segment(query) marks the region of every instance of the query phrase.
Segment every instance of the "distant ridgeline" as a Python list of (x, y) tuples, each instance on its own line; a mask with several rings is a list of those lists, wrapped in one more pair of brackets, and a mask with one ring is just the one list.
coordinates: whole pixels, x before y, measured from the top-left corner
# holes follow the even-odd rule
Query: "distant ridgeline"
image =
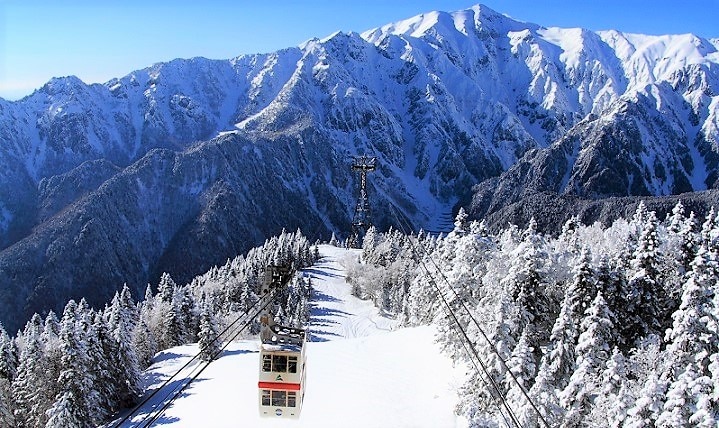
[(697, 218), (702, 218), (708, 214), (712, 208), (719, 207), (719, 191), (714, 189), (677, 195), (651, 197), (641, 196), (611, 197), (600, 199), (590, 199), (569, 195), (562, 195), (552, 192), (529, 192), (519, 195), (488, 194), (484, 191), (490, 187), (483, 182), (469, 207), (468, 212), (470, 219), (482, 219), (489, 230), (500, 231), (510, 224), (527, 225), (532, 218), (536, 221), (538, 230), (556, 235), (560, 233), (565, 223), (571, 219), (587, 225), (598, 222), (607, 227), (620, 218), (629, 218), (642, 203), (662, 220), (670, 215), (677, 203), (681, 203), (688, 212), (693, 212)]
[(164, 271), (181, 284), (282, 232), (301, 228), (311, 241), (349, 234), (357, 188), (349, 160), (362, 154), (376, 159), (376, 170), (366, 179), (373, 223), (382, 231), (408, 222), (415, 231), (435, 225), (463, 205), (472, 219), (485, 218), (491, 231), (503, 230), (511, 219), (524, 228), (534, 216), (539, 230), (557, 232), (572, 214), (584, 221), (609, 221), (636, 208), (636, 200), (606, 199), (640, 196), (663, 218), (652, 198), (677, 195), (700, 216), (716, 201), (719, 159), (719, 42), (690, 35), (647, 36), (609, 31), (552, 28), (516, 21), (482, 5), (458, 12), (431, 12), (361, 33), (339, 33), (276, 52), (242, 56), (227, 60), (179, 59), (145, 68), (102, 84), (87, 85), (75, 77), (55, 78), (21, 101), (0, 100), (0, 314), (0, 322), (14, 332), (36, 313), (60, 312), (68, 300), (85, 298), (90, 307), (104, 306), (125, 283), (135, 297), (142, 294), (147, 283), (157, 283)]

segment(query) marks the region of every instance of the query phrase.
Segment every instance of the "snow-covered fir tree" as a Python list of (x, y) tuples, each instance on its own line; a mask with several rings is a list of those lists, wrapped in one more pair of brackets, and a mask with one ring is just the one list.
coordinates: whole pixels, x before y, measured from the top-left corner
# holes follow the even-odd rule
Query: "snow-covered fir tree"
[(199, 336), (199, 352), (200, 358), (204, 361), (211, 361), (218, 357), (222, 346), (222, 341), (218, 334), (216, 323), (212, 310), (209, 304), (203, 300), (200, 316)]
[(117, 346), (111, 361), (114, 368), (114, 376), (117, 381), (118, 387), (116, 400), (124, 407), (131, 406), (140, 395), (139, 378), (139, 364), (136, 350), (133, 345), (133, 332), (137, 329), (138, 319), (138, 312), (128, 287), (124, 286), (121, 292), (115, 296), (109, 309), (108, 326), (109, 334), (114, 341), (113, 345)]
[(44, 426), (45, 415), (44, 411), (49, 405), (47, 398), (43, 393), (44, 369), (42, 365), (42, 349), (39, 332), (32, 330), (23, 335), (24, 345), (20, 358), (20, 363), (17, 371), (17, 375), (13, 382), (12, 387), (14, 419), (19, 427), (31, 427)]
[(95, 402), (96, 391), (93, 383), (94, 379), (86, 342), (82, 337), (79, 330), (80, 317), (84, 314), (78, 314), (78, 304), (71, 300), (66, 306), (61, 320), (60, 341), (63, 368), (58, 381), (61, 387), (55, 401), (47, 412), (48, 417), (47, 428), (74, 427), (90, 427), (94, 425), (91, 416), (92, 406)]
[(516, 416), (522, 427), (535, 426), (539, 425), (537, 413), (525, 396), (528, 392), (533, 382), (536, 375), (537, 364), (533, 350), (530, 345), (528, 337), (533, 335), (531, 328), (524, 331), (513, 351), (512, 355), (507, 363), (509, 371), (508, 375), (505, 379), (506, 399), (509, 407), (516, 410)]
[(701, 244), (685, 283), (680, 305), (673, 315), (673, 327), (667, 331), (666, 338), (667, 343), (666, 354), (669, 364), (668, 380), (670, 384), (667, 393), (667, 400), (657, 421), (657, 426), (688, 426), (693, 415), (698, 412), (702, 414), (694, 418), (694, 424), (701, 422), (709, 426), (716, 423), (716, 405), (714, 411), (699, 408), (700, 403), (710, 402), (712, 393), (711, 376), (709, 369), (711, 356), (719, 352), (719, 322), (713, 315), (716, 285), (719, 278), (719, 261), (710, 249), (710, 242), (705, 241)]
[(628, 409), (634, 401), (634, 399), (631, 394), (627, 377), (628, 368), (626, 359), (618, 347), (614, 347), (611, 357), (609, 358), (599, 379), (599, 384), (598, 393), (595, 399), (590, 413), (588, 417), (584, 419), (585, 424), (592, 427), (618, 427), (622, 426), (627, 414)]
[(560, 403), (566, 411), (562, 425), (566, 427), (577, 427), (581, 425), (584, 417), (590, 413), (594, 400), (600, 389), (600, 376), (607, 361), (614, 341), (612, 317), (600, 291), (589, 308), (581, 324), (581, 333), (576, 348), (576, 368), (570, 377), (569, 382), (560, 395)]
[(0, 379), (5, 379), (10, 382), (13, 380), (16, 374), (18, 363), (18, 351), (14, 341), (8, 334), (0, 323)]
[(661, 256), (658, 251), (659, 247), (657, 230), (658, 222), (653, 212), (640, 213), (638, 208), (637, 217), (642, 220), (637, 226), (639, 235), (631, 261), (631, 273), (627, 285), (627, 289), (624, 293), (628, 317), (625, 329), (626, 336), (631, 340), (640, 338), (651, 333), (659, 333), (664, 325), (662, 309), (665, 295), (664, 285), (661, 281), (660, 274), (661, 270), (659, 265)]

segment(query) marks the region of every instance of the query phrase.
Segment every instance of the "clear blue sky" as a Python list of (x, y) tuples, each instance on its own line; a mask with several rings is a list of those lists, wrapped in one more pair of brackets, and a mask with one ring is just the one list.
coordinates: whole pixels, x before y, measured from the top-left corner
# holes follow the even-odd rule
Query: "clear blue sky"
[[(323, 37), (338, 30), (359, 32), (432, 10), (452, 11), (468, 8), (479, 1), (464, 0), (216, 0), (192, 1), (144, 0), (107, 1), (101, 0), (0, 0), (0, 97), (16, 99), (30, 93), (55, 76), (75, 75), (88, 83), (103, 82), (160, 61), (197, 56), (221, 59), (231, 58), (242, 54), (268, 52), (297, 45), (312, 37)], [(485, 0), (480, 3), (514, 18), (547, 26), (582, 27), (594, 30), (613, 29), (647, 34), (692, 33), (708, 38), (719, 37), (719, 0)]]

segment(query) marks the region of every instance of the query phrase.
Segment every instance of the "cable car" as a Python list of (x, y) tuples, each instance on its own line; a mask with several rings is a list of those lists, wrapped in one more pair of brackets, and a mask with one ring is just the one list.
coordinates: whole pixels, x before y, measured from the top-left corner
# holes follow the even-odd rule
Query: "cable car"
[(259, 378), (258, 386), (259, 390), (259, 410), (261, 416), (288, 418), (299, 418), (304, 396), (306, 358), (305, 354), (306, 332), (302, 329), (282, 326), (277, 324), (269, 325), (267, 318), (263, 317), (261, 335)]

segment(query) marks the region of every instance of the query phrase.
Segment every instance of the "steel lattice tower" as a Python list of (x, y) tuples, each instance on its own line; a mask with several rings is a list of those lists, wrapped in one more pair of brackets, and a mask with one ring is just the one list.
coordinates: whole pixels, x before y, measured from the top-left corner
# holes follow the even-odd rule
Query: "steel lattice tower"
[(349, 242), (349, 247), (355, 247), (359, 246), (366, 232), (371, 225), (371, 213), (367, 190), (367, 173), (376, 170), (376, 157), (363, 156), (354, 157), (352, 165), (352, 170), (358, 172), (360, 176), (360, 192), (353, 217), (351, 234)]

